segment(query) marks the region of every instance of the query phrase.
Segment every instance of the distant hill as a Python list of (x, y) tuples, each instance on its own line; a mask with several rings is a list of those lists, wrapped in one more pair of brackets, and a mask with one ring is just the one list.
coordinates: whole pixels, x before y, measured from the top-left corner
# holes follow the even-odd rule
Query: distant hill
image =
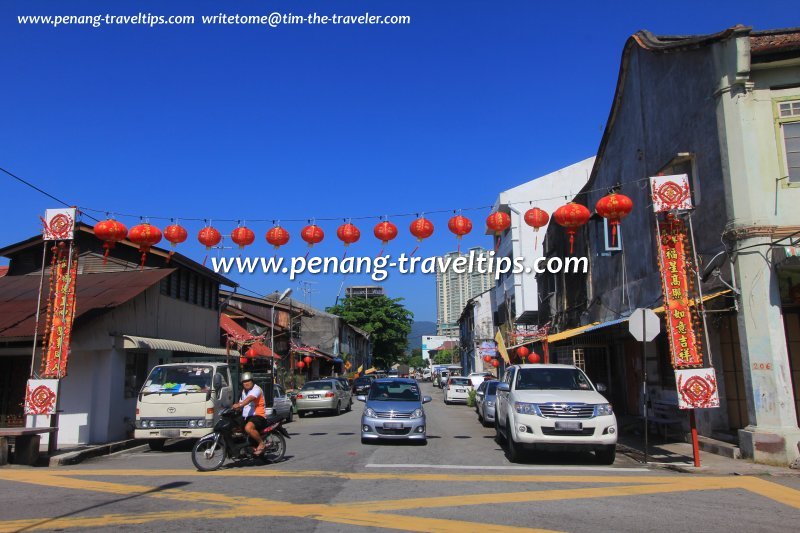
[(408, 351), (410, 352), (412, 349), (417, 348), (421, 349), (421, 337), (427, 335), (436, 335), (436, 323), (428, 321), (415, 321), (411, 327), (411, 331), (408, 338), (409, 344)]

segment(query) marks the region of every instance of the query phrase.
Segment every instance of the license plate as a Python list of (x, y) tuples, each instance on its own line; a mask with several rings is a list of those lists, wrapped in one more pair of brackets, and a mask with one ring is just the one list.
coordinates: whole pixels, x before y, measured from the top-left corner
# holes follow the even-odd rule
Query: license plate
[(462, 393), (466, 391), (463, 389), (455, 389), (456, 392), (460, 392)]
[(386, 429), (400, 429), (403, 427), (402, 423), (385, 422), (382, 426)]
[(315, 399), (319, 398), (319, 395), (308, 395), (307, 397), (310, 399)]
[(164, 429), (160, 430), (160, 437), (171, 438), (176, 438), (180, 437), (180, 430), (178, 429)]
[(566, 431), (575, 431), (582, 430), (582, 423), (580, 422), (564, 421), (566, 422), (555, 422), (555, 430)]

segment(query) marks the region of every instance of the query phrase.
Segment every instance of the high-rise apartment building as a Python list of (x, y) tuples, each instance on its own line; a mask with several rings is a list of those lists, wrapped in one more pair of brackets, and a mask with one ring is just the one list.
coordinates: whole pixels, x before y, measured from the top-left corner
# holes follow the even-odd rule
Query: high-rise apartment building
[[(452, 268), (440, 272), (437, 267), (436, 278), (437, 304), (437, 335), (453, 337), (458, 337), (459, 333), (458, 320), (468, 300), (473, 297), (493, 287), (495, 283), (492, 274), (486, 271), (482, 273), (476, 272), (474, 267), (477, 263), (473, 262), (473, 272), (455, 273)], [(472, 247), (464, 255), (471, 255), (475, 258), (482, 256), (488, 257), (488, 251), (481, 247)], [(454, 259), (460, 256), (458, 252), (450, 252), (443, 257)]]
[(386, 295), (383, 286), (349, 286), (351, 287), (346, 287), (345, 292), (347, 298), (368, 298), (376, 296), (381, 296)]

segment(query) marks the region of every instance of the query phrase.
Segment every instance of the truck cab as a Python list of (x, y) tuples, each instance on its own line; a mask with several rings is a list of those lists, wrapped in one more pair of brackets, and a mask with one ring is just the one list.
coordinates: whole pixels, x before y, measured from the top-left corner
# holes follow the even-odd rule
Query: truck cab
[(159, 365), (153, 368), (147, 378), (138, 396), (135, 421), (135, 439), (147, 439), (152, 450), (161, 450), (167, 438), (199, 438), (211, 432), (222, 410), (233, 405), (234, 391), (230, 369), (227, 364), (212, 362), (199, 362), (197, 363), (178, 363)]

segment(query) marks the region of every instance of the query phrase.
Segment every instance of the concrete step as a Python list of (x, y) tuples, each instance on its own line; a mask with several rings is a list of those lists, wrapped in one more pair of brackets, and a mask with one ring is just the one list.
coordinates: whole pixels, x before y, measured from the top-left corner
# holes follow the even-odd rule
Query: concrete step
[(698, 436), (698, 444), (700, 449), (707, 452), (733, 459), (741, 459), (741, 451), (737, 445), (703, 436)]

